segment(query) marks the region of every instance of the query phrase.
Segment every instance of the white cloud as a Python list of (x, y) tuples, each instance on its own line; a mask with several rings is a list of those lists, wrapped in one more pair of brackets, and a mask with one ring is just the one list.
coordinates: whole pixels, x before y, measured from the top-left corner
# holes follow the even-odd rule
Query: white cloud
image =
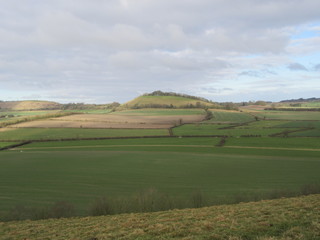
[[(264, 82), (274, 91), (280, 91), (279, 84), (283, 84), (282, 79), (296, 79), (286, 67), (297, 69), (292, 63), (298, 63), (311, 70), (317, 69), (317, 59), (320, 51), (319, 20), (320, 1), (315, 0), (293, 1), (281, 0), (246, 0), (238, 1), (226, 0), (222, 1), (202, 0), (164, 0), (160, 1), (138, 0), (133, 1), (127, 0), (64, 0), (48, 1), (32, 0), (24, 2), (15, 0), (7, 1), (0, 0), (0, 83), (3, 91), (13, 92), (17, 90), (17, 99), (24, 90), (23, 96), (38, 96), (71, 101), (82, 97), (88, 101), (126, 101), (140, 93), (159, 89), (203, 95), (213, 100), (221, 95), (237, 99), (245, 93), (252, 97), (256, 95), (251, 83), (258, 80)], [(312, 92), (316, 83), (313, 79), (319, 71), (309, 71), (309, 78), (303, 80), (301, 75), (297, 80), (310, 82), (307, 92)], [(306, 31), (313, 31), (312, 36), (295, 39), (294, 35)], [(295, 94), (304, 94), (295, 90)]]

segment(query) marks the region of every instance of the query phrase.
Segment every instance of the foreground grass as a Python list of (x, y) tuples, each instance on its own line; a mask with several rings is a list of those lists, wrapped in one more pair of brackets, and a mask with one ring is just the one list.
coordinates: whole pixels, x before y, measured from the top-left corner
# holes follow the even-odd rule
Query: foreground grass
[(0, 239), (4, 240), (23, 239), (35, 239), (33, 240), (52, 239), (61, 240), (68, 239), (85, 240), (94, 239), (98, 240), (115, 239), (138, 239), (142, 240), (153, 239), (241, 239), (279, 240), (294, 239), (314, 240), (320, 238), (320, 226), (319, 222), (320, 210), (319, 205), (320, 199), (320, 195), (311, 195), (302, 197), (247, 203), (243, 203), (235, 205), (226, 205), (195, 209), (177, 210), (153, 213), (133, 214), (126, 214), (111, 216), (77, 218), (67, 219), (56, 219), (36, 221), (27, 221), (0, 223)]

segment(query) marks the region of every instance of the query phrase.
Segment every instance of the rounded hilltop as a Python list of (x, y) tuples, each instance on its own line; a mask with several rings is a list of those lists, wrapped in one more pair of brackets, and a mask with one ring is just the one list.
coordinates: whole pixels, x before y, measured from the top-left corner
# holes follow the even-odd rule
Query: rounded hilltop
[(7, 110), (55, 110), (60, 108), (60, 104), (55, 102), (49, 101), (30, 100), (27, 100), (23, 101), (0, 101), (0, 109)]
[(144, 94), (122, 105), (122, 107), (129, 108), (217, 108), (218, 104), (215, 103), (204, 98), (183, 94), (171, 92), (153, 91), (155, 92)]

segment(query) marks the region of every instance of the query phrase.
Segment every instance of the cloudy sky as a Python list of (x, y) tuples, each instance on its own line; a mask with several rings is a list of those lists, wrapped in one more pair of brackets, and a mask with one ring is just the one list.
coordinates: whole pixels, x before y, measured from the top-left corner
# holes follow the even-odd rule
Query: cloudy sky
[(0, 0), (0, 100), (50, 100), (60, 102), (106, 103), (116, 101), (123, 103), (141, 94), (157, 90), (178, 92), (204, 97), (214, 101), (238, 101), (261, 100), (279, 101), (284, 99), (320, 97), (320, 0), (314, 0), (22, 0)]

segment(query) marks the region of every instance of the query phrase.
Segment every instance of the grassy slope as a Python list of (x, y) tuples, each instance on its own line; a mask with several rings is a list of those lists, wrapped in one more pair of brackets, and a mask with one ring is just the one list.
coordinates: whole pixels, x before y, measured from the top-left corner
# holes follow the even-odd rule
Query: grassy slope
[(211, 111), (213, 115), (212, 119), (211, 120), (205, 122), (216, 122), (235, 123), (239, 123), (253, 121), (254, 119), (254, 117), (253, 116), (243, 112), (234, 111), (218, 110), (212, 109)]
[(36, 240), (49, 239), (54, 239), (58, 240), (71, 239), (83, 240), (94, 239), (104, 240), (109, 239), (138, 239), (142, 240), (153, 239), (249, 239), (271, 240), (300, 239), (308, 240), (320, 238), (320, 227), (319, 220), (320, 210), (319, 205), (320, 199), (320, 195), (311, 195), (303, 197), (283, 199), (212, 207), (196, 209), (177, 210), (154, 213), (132, 214), (125, 214), (113, 216), (92, 217), (65, 219), (0, 223), (0, 239), (6, 240), (13, 239), (32, 239)]
[(13, 115), (13, 117), (1, 118), (0, 117), (0, 122), (8, 122), (24, 118), (26, 118), (38, 116), (44, 116), (50, 114), (54, 114), (60, 111), (56, 110), (40, 111), (36, 111), (36, 110), (34, 111), (2, 111), (0, 112), (0, 116)]
[(209, 103), (199, 100), (192, 99), (184, 97), (172, 96), (140, 96), (124, 104), (124, 106), (131, 107), (136, 106), (143, 106), (153, 104), (165, 105), (169, 105), (172, 104), (173, 106), (178, 108), (185, 105), (192, 104), (195, 106), (198, 102), (204, 105), (212, 107), (216, 107), (216, 105), (212, 103)]
[(56, 109), (60, 107), (60, 104), (55, 102), (45, 101), (33, 101), (27, 100), (29, 101), (14, 101), (0, 102), (0, 108), (2, 109), (21, 110), (29, 110), (48, 109)]

